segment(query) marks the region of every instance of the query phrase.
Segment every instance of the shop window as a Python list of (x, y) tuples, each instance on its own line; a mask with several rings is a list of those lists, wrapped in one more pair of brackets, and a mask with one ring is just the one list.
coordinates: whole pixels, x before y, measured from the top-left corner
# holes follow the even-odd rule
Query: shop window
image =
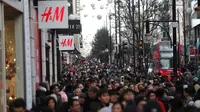
[(6, 91), (8, 99), (8, 100), (15, 99), (16, 97), (16, 55), (15, 38), (14, 21), (10, 20), (11, 21), (6, 21), (5, 24), (5, 49), (6, 47), (5, 51), (6, 59), (5, 58), (6, 64), (6, 84), (7, 86)]
[(24, 65), (23, 44), (24, 46), (23, 41), (22, 18), (24, 17), (20, 16), (18, 16), (11, 19), (9, 19), (5, 18), (4, 29), (5, 27), (5, 53), (6, 79), (6, 92), (7, 104), (14, 99), (15, 99), (18, 97), (24, 97)]

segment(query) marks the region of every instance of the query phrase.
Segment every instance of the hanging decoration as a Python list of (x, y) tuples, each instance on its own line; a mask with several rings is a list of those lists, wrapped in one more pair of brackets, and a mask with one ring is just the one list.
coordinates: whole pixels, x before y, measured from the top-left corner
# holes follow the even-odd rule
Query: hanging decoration
[(82, 6), (80, 6), (80, 10), (83, 10), (85, 8)]
[(97, 9), (95, 8), (97, 7), (92, 7), (93, 10)]
[(114, 0), (107, 0), (107, 1), (110, 5), (113, 1)]
[(87, 17), (89, 15), (85, 14), (84, 13), (84, 17)]
[(97, 15), (97, 19), (100, 20), (102, 19), (102, 15), (98, 14), (100, 15)]
[(72, 6), (70, 5), (72, 4), (68, 3), (68, 7)]
[(96, 6), (95, 5), (93, 2), (91, 5), (92, 8)]
[(101, 4), (100, 9), (104, 9), (104, 6), (102, 5)]

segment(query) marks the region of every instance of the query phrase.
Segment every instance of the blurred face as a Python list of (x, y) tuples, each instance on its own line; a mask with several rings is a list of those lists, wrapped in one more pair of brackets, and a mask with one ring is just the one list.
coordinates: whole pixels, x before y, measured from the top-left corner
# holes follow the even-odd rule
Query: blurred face
[(147, 101), (140, 101), (137, 106), (137, 112), (143, 112), (143, 106), (148, 103), (145, 102)]
[(112, 90), (112, 86), (110, 85), (108, 85), (108, 90)]
[(102, 104), (106, 104), (109, 103), (110, 99), (110, 97), (108, 93), (104, 93), (106, 94), (102, 94), (99, 98), (99, 100), (100, 100)]
[(117, 104), (113, 106), (112, 111), (113, 112), (122, 112), (122, 108), (120, 104)]
[(81, 89), (76, 89), (75, 91), (75, 95), (80, 96), (82, 93)]
[(12, 109), (15, 111), (13, 112), (25, 112), (25, 109), (22, 107), (18, 107), (20, 108), (16, 108)]
[(156, 97), (155, 93), (151, 93), (149, 96), (150, 101), (151, 100), (155, 100), (156, 98)]
[(114, 103), (118, 101), (118, 95), (111, 95), (110, 98), (110, 102)]
[(121, 85), (119, 83), (115, 83), (114, 85), (114, 89), (116, 89)]
[(80, 112), (81, 110), (81, 109), (80, 105), (78, 101), (74, 101), (72, 106), (70, 108), (71, 112)]
[(86, 99), (81, 97), (78, 99), (80, 104), (84, 104), (85, 100)]
[(134, 85), (130, 85), (130, 90), (131, 88), (134, 92), (135, 88)]
[(60, 91), (59, 87), (57, 85), (55, 88), (55, 93), (59, 93)]
[(51, 109), (54, 109), (55, 108), (55, 104), (54, 100), (50, 100), (48, 103), (48, 107)]
[(121, 104), (122, 102), (123, 107), (126, 107), (126, 101), (122, 101)]
[(93, 99), (96, 98), (96, 93), (92, 92), (88, 92), (88, 94), (89, 98)]
[(125, 94), (124, 97), (125, 100), (133, 100), (134, 98), (134, 94), (131, 92), (129, 92)]

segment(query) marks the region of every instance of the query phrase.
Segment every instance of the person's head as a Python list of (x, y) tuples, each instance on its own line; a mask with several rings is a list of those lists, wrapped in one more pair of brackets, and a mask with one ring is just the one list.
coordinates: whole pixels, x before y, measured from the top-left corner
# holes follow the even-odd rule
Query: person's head
[(12, 103), (11, 101), (11, 106), (10, 106), (12, 111), (15, 112), (25, 112), (26, 110), (26, 102), (21, 98), (17, 98), (19, 99), (15, 99)]
[(132, 90), (130, 89), (128, 89), (124, 91), (123, 94), (123, 99), (127, 101), (128, 100), (133, 100), (134, 98), (134, 94)]
[(78, 89), (79, 87), (82, 91), (84, 88), (83, 84), (79, 84), (78, 87)]
[(112, 90), (112, 85), (110, 83), (108, 86), (108, 90)]
[(101, 104), (104, 104), (102, 105), (107, 104), (108, 104), (110, 100), (110, 98), (109, 93), (107, 89), (101, 89), (99, 92), (98, 99), (100, 100)]
[(112, 112), (123, 112), (123, 108), (122, 104), (118, 102), (119, 103), (114, 103), (112, 107)]
[(76, 88), (74, 91), (74, 93), (76, 96), (80, 96), (82, 93), (81, 89), (80, 88)]
[(131, 91), (135, 91), (135, 85), (132, 84), (128, 87), (131, 89), (133, 90)]
[(56, 102), (55, 98), (50, 96), (50, 97), (47, 98), (47, 105), (50, 109), (54, 110), (56, 107)]
[(149, 100), (146, 105), (143, 106), (143, 112), (162, 112), (161, 106), (159, 104), (156, 100)]
[(80, 98), (78, 99), (80, 104), (84, 104), (85, 100), (85, 96), (86, 95), (82, 94), (78, 97)]
[(147, 105), (146, 98), (145, 97), (138, 97), (136, 98), (137, 112), (143, 112), (143, 107), (146, 103)]
[(70, 112), (80, 112), (81, 111), (81, 107), (79, 101), (76, 99), (72, 99), (70, 102), (69, 100)]
[(154, 91), (149, 91), (147, 95), (147, 98), (150, 100), (155, 100), (156, 99), (156, 95)]
[(187, 98), (191, 96), (192, 96), (195, 91), (193, 87), (188, 87), (184, 89), (184, 97)]
[(60, 88), (59, 85), (55, 85), (54, 88), (55, 93), (59, 93), (60, 92)]
[(98, 90), (96, 87), (92, 86), (90, 86), (88, 90), (88, 97), (92, 99), (93, 99), (97, 98), (97, 94)]
[(161, 98), (163, 97), (165, 93), (165, 89), (163, 88), (159, 88), (154, 92), (156, 93), (156, 97)]
[(117, 89), (119, 86), (120, 88), (120, 83), (116, 82), (114, 83), (114, 87), (112, 88)]
[(119, 96), (117, 92), (117, 91), (112, 90), (111, 92), (110, 90), (110, 102), (112, 103), (116, 103), (118, 100)]

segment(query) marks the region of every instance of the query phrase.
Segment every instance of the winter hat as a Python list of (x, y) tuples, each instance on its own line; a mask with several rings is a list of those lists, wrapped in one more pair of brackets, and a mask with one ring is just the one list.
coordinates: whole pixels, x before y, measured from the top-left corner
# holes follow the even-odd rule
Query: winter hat
[(198, 82), (198, 78), (196, 76), (195, 78), (194, 76), (193, 81)]
[(57, 95), (56, 94), (52, 94), (49, 96), (54, 98), (57, 103), (58, 100)]
[(198, 108), (200, 108), (200, 100), (196, 100), (194, 103), (194, 106)]
[(47, 88), (47, 84), (44, 82), (42, 82), (38, 85), (45, 88), (46, 90)]

